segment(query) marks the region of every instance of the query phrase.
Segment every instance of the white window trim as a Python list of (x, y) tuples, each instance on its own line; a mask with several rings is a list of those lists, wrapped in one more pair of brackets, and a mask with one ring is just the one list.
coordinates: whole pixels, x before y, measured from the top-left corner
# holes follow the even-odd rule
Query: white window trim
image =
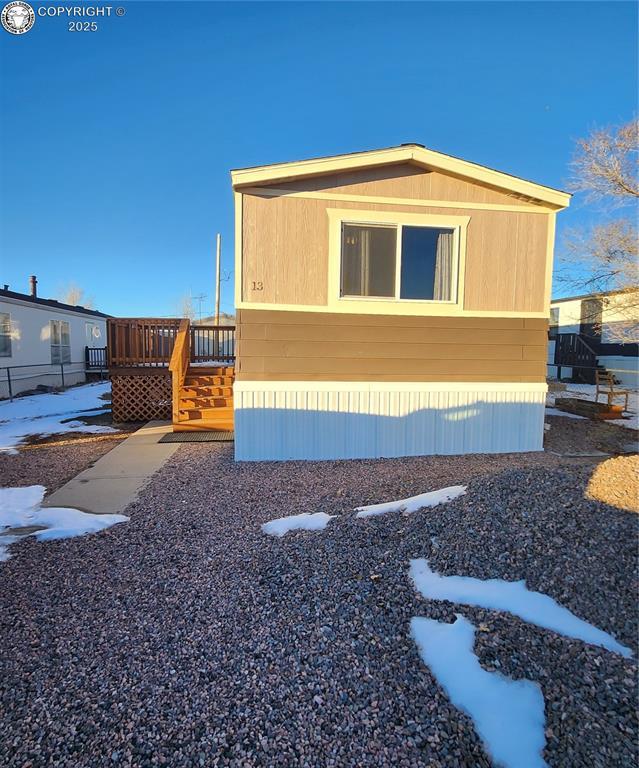
[[(328, 311), (347, 304), (350, 311), (359, 311), (363, 314), (370, 313), (372, 305), (391, 314), (435, 314), (448, 315), (461, 313), (463, 304), (466, 245), (466, 232), (471, 216), (451, 216), (435, 214), (420, 214), (367, 210), (328, 208), (327, 213), (329, 220)], [(341, 296), (342, 242), (342, 224), (382, 225), (393, 225), (397, 226), (395, 297), (373, 297)], [(453, 299), (447, 301), (428, 299), (399, 299), (401, 267), (401, 229), (402, 225), (452, 229), (454, 233), (454, 247), (457, 257), (454, 264), (452, 292)]]
[[(51, 361), (51, 365), (69, 364), (72, 362), (71, 357), (71, 324), (68, 320), (52, 319), (50, 321), (50, 339)], [(62, 344), (62, 322), (68, 326), (68, 332), (69, 344)], [(59, 324), (59, 335), (60, 343), (56, 344), (54, 342), (54, 335), (53, 330), (54, 324)], [(54, 361), (54, 349), (59, 349), (59, 361)], [(63, 350), (65, 350), (68, 349), (68, 360), (64, 360)]]
[[(6, 315), (7, 319), (7, 333), (2, 332), (1, 335), (7, 337), (9, 342), (9, 350), (8, 354), (4, 354), (0, 353), (0, 359), (6, 359), (12, 357), (13, 349), (13, 339), (11, 317), (11, 313), (2, 311), (0, 315)], [(0, 321), (0, 331), (1, 331), (5, 321)]]

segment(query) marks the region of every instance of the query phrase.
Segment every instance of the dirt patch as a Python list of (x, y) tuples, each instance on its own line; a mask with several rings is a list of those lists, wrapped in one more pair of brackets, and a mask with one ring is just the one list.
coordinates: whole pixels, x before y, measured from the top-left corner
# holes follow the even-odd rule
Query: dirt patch
[(632, 429), (589, 419), (576, 419), (560, 416), (546, 415), (545, 420), (551, 427), (545, 432), (544, 446), (546, 450), (561, 454), (574, 453), (581, 453), (589, 451), (600, 451), (613, 454), (626, 453), (629, 445), (637, 442), (637, 431)]
[(593, 473), (586, 490), (586, 495), (590, 498), (621, 509), (639, 513), (639, 456), (615, 457), (599, 464)]
[(81, 433), (71, 433), (61, 436), (52, 435), (42, 438), (32, 437), (28, 443), (19, 447), (19, 452), (14, 455), (0, 453), (0, 475), (2, 487), (18, 487), (36, 484), (44, 485), (47, 489), (47, 493), (52, 493), (123, 441), (134, 428), (127, 425), (127, 430), (116, 434), (96, 435), (88, 435)]

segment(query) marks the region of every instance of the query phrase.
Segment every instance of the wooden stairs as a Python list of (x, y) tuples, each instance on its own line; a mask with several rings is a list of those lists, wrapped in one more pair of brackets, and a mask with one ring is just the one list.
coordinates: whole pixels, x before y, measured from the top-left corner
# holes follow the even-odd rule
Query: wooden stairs
[(189, 366), (177, 392), (178, 404), (174, 404), (173, 431), (202, 431), (206, 430), (233, 431), (234, 427), (233, 394), (234, 366)]

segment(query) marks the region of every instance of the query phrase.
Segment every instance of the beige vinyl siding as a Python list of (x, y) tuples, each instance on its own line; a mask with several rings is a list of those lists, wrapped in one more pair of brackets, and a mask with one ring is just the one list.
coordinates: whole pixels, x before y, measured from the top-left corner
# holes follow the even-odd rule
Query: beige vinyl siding
[[(352, 209), (355, 221), (357, 210), (470, 216), (467, 233), (465, 284), (463, 309), (467, 311), (544, 312), (548, 215), (542, 214), (469, 209), (380, 204), (284, 197), (265, 197), (245, 193), (242, 197), (243, 215), (242, 246), (242, 300), (256, 304), (327, 305), (328, 278), (329, 224), (327, 213), (328, 208)], [(373, 191), (389, 193), (374, 186)], [(482, 195), (487, 191), (479, 188)]]
[(381, 316), (243, 309), (238, 312), (236, 380), (407, 381), (451, 381), (544, 382), (546, 377), (545, 365), (547, 326), (546, 320), (514, 318), (469, 318)]
[(464, 202), (516, 205), (530, 205), (527, 201), (494, 189), (435, 171), (427, 171), (408, 164), (397, 164), (311, 178), (285, 181), (270, 185), (276, 189), (283, 188), (299, 191), (315, 191), (428, 200), (448, 200)]

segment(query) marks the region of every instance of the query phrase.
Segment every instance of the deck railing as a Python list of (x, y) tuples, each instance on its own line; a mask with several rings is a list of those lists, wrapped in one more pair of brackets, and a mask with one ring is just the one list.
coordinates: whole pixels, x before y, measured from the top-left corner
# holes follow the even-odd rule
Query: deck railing
[(191, 325), (190, 332), (191, 336), (190, 345), (191, 352), (190, 356), (191, 362), (202, 362), (211, 361), (232, 362), (235, 357), (235, 326), (195, 325)]
[(110, 367), (137, 367), (168, 366), (171, 356), (180, 324), (180, 319), (122, 318), (107, 319), (108, 361)]
[(165, 319), (143, 318), (112, 318), (107, 320), (107, 354), (109, 367), (168, 367), (183, 322), (187, 322), (185, 333), (189, 334), (188, 346), (190, 362), (203, 362), (210, 361), (233, 362), (235, 357), (235, 326), (193, 325), (189, 322), (174, 318)]
[(106, 370), (107, 366), (107, 347), (91, 347), (85, 346), (85, 366), (87, 370)]

